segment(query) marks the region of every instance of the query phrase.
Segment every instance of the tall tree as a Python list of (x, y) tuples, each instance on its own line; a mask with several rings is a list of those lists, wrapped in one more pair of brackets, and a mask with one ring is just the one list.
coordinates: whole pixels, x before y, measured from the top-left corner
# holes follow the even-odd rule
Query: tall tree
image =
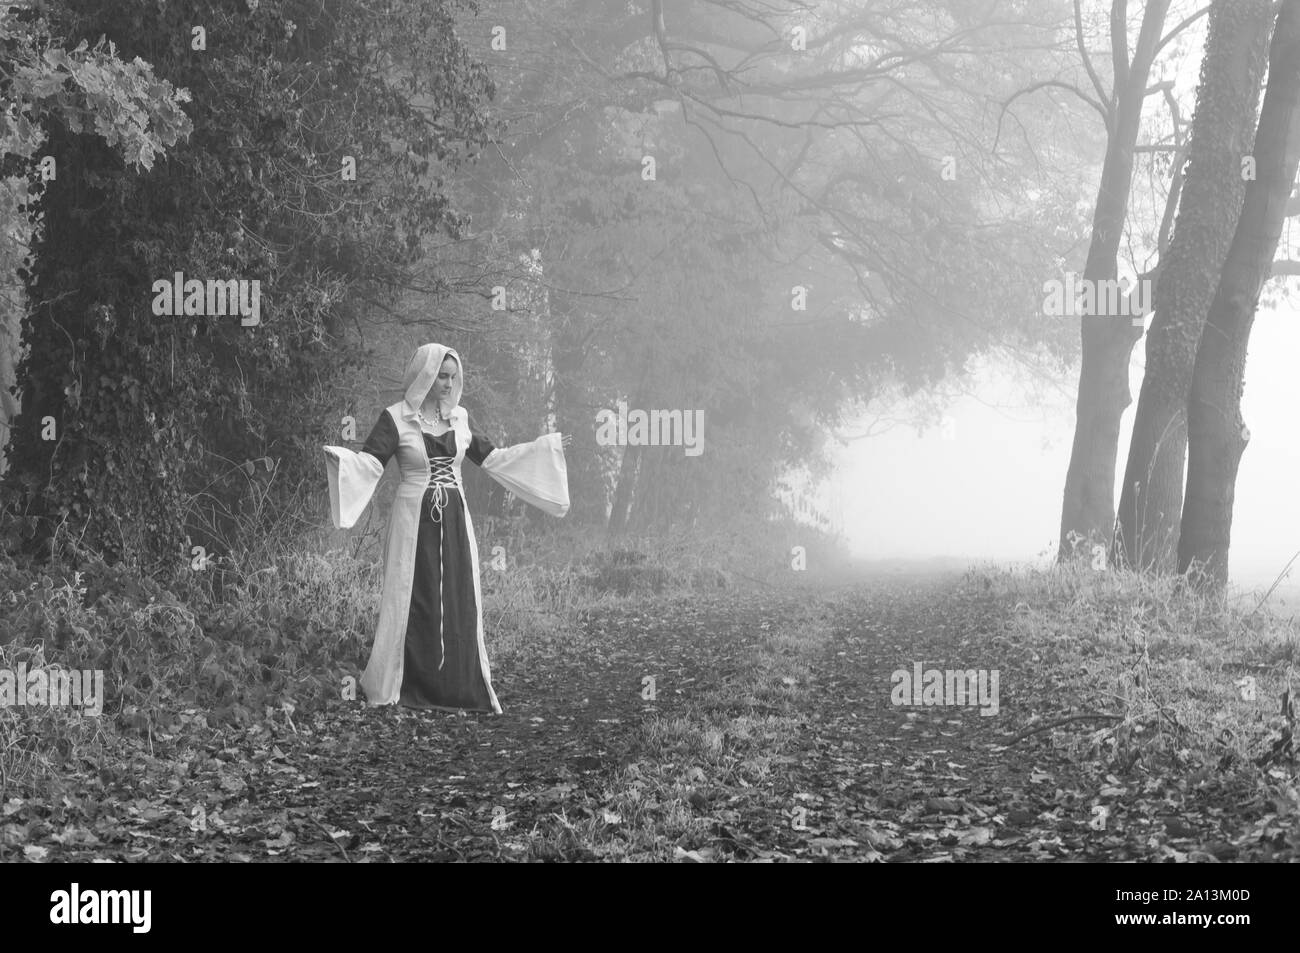
[[(1131, 352), (1142, 332), (1128, 317), (1086, 315), (1081, 318), (1081, 361), (1074, 436), (1065, 485), (1058, 552), (1063, 559), (1074, 555), (1079, 541), (1110, 544), (1114, 520), (1114, 485), (1121, 416), (1131, 400), (1128, 377)], [(1106, 152), (1094, 210), (1092, 235), (1082, 279), (1092, 284), (1118, 279), (1118, 253), (1128, 211), (1136, 144), (1152, 65), (1164, 42), (1161, 36), (1171, 0), (1148, 0), (1144, 7), (1139, 33), (1130, 59), (1126, 0), (1112, 0), (1110, 15), (1112, 90), (1106, 93), (1088, 55), (1084, 39), (1079, 0), (1075, 0), (1077, 44), (1097, 95), (1095, 103), (1106, 121)]]
[(1282, 0), (1269, 53), (1269, 75), (1252, 152), (1258, 176), (1247, 184), (1242, 211), (1197, 350), (1188, 407), (1188, 476), (1178, 549), (1178, 569), (1184, 572), (1194, 570), (1194, 580), (1217, 588), (1226, 585), (1236, 476), (1249, 435), (1240, 407), (1248, 341), (1263, 284), (1269, 277), (1300, 161), (1300, 0)]
[(1117, 518), (1115, 560), (1138, 568), (1171, 571), (1175, 568), (1187, 438), (1186, 406), (1197, 350), (1208, 311), (1239, 218), (1246, 187), (1242, 166), (1254, 136), (1261, 87), (1275, 11), (1273, 0), (1217, 0), (1212, 6), (1178, 215), (1169, 247), (1161, 251), (1156, 280), (1155, 313), (1147, 333), (1145, 373), (1136, 412)]

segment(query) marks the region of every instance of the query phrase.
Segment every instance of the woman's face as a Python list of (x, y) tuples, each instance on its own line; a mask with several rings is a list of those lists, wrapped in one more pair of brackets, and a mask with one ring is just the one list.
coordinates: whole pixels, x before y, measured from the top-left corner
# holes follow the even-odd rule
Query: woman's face
[(439, 374), (431, 390), (431, 396), (438, 400), (443, 400), (450, 397), (458, 374), (458, 365), (454, 358), (447, 357), (442, 364)]

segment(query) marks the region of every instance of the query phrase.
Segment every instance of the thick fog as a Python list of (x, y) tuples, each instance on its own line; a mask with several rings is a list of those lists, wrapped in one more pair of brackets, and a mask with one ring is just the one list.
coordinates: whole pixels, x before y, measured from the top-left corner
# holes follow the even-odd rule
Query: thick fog
[[(1032, 393), (1026, 393), (1024, 373), (1006, 358), (983, 368), (961, 384), (969, 393), (957, 396), (939, 424), (923, 431), (904, 421), (875, 436), (850, 442), (837, 451), (838, 469), (821, 496), (855, 555), (867, 559), (958, 557), (1047, 565), (1055, 556), (1062, 488), (1073, 432), (1077, 366), (1068, 380), (1032, 379)], [(1300, 548), (1300, 376), (1294, 372), (1295, 355), (1300, 354), (1300, 310), (1294, 307), (1260, 308), (1250, 340), (1243, 406), (1251, 437), (1238, 477), (1232, 534), (1231, 582), (1242, 588), (1268, 587)], [(1269, 603), (1300, 605), (1299, 561)], [(1129, 375), (1135, 404), (1144, 368), (1144, 351), (1136, 347)], [(1128, 448), (1134, 405), (1126, 410), (1120, 446)], [(1117, 472), (1116, 499), (1123, 473)]]

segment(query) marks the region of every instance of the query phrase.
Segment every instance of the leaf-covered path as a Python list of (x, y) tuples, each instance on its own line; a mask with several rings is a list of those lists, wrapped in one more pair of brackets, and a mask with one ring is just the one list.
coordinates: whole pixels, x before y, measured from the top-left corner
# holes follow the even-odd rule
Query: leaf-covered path
[[(1056, 735), (1093, 731), (1097, 725), (1073, 724), (1012, 740), (1035, 715), (1044, 723), (1082, 711), (1067, 672), (1006, 634), (1011, 607), (952, 576), (881, 577), (851, 586), (720, 593), (706, 598), (644, 601), (594, 613), (580, 626), (497, 662), (493, 676), (505, 714), (499, 717), (371, 709), (343, 701), (311, 717), (285, 715), (237, 732), (194, 731), (145, 743), (129, 763), (88, 772), (46, 801), (10, 799), (0, 820), (1, 859), (62, 860), (588, 860), (592, 859), (731, 860), (832, 859), (937, 862), (967, 860), (1263, 859), (1295, 854), (1250, 791), (1228, 791), (1213, 779), (1160, 778), (1068, 755)], [(975, 707), (892, 705), (891, 672), (924, 669), (997, 669), (998, 714), (986, 717)]]

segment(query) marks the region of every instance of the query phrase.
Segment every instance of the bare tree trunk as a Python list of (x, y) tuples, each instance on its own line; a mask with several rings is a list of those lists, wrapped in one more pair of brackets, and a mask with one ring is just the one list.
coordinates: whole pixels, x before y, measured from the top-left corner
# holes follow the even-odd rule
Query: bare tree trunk
[[(1082, 358), (1076, 412), (1076, 427), (1064, 493), (1058, 556), (1064, 560), (1075, 554), (1075, 534), (1092, 543), (1111, 540), (1114, 522), (1114, 485), (1121, 416), (1131, 400), (1128, 383), (1128, 368), (1133, 346), (1141, 335), (1128, 317), (1084, 316), (1081, 320)], [(1148, 0), (1131, 64), (1127, 61), (1125, 2), (1113, 0), (1111, 24), (1115, 82), (1107, 124), (1107, 149), (1095, 208), (1090, 246), (1083, 277), (1090, 282), (1116, 280), (1118, 250), (1128, 206), (1137, 137), (1150, 69), (1158, 47), (1170, 0)]]
[(1156, 312), (1148, 331), (1145, 373), (1138, 403), (1118, 512), (1118, 534), (1114, 548), (1116, 561), (1141, 569), (1171, 572), (1175, 569), (1187, 438), (1186, 408), (1197, 347), (1242, 207), (1245, 189), (1240, 160), (1250, 151), (1274, 12), (1272, 0), (1216, 0), (1212, 7), (1188, 155), (1189, 165), (1172, 240), (1162, 254), (1157, 278)]
[(574, 435), (574, 441), (566, 456), (572, 506), (568, 519), (588, 526), (600, 526), (605, 522), (608, 491), (601, 456), (592, 436), (594, 415), (587, 376), (587, 343), (582, 332), (582, 320), (573, 295), (556, 289), (549, 293), (550, 315), (557, 328), (552, 338), (552, 355), (554, 371), (554, 406), (557, 430)]
[(630, 522), (637, 533), (648, 534), (666, 531), (676, 514), (670, 505), (676, 495), (673, 468), (670, 462), (670, 448), (661, 446), (642, 460), (641, 471), (635, 503)]
[(1226, 584), (1235, 483), (1241, 456), (1249, 437), (1240, 410), (1247, 344), (1261, 289), (1269, 277), (1300, 160), (1300, 0), (1283, 0), (1269, 53), (1269, 76), (1254, 145), (1257, 178), (1248, 183), (1241, 215), (1196, 355), (1188, 408), (1188, 482), (1178, 550), (1178, 569), (1185, 572), (1197, 563), (1194, 581), (1218, 588)]
[(617, 538), (625, 532), (637, 480), (638, 468), (642, 447), (629, 445), (624, 447), (618, 480), (608, 524), (608, 534), (610, 538)]
[(17, 381), (16, 370), (20, 340), (20, 316), (17, 309), (2, 308), (0, 312), (0, 475), (7, 469), (5, 457), (5, 447), (8, 441), (11, 422), (19, 413), (19, 404), (9, 390)]
[[(12, 422), (19, 414), (20, 402), (9, 389), (17, 385), (17, 367), (20, 362), (21, 322), (27, 303), (26, 292), (19, 274), (24, 259), (30, 250), (31, 226), (21, 215), (0, 223), (0, 476), (7, 470), (6, 447), (9, 441)], [(0, 183), (0, 189), (6, 188), (6, 184)]]

